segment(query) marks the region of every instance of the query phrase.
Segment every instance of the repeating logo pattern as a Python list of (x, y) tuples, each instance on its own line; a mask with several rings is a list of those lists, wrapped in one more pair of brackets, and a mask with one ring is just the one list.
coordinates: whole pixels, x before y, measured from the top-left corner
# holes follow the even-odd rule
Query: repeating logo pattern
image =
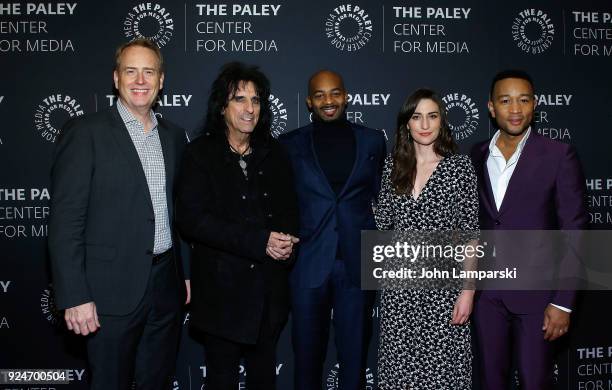
[(43, 139), (50, 142), (54, 142), (59, 134), (64, 123), (70, 118), (80, 116), (84, 114), (83, 109), (75, 98), (68, 95), (60, 94), (52, 94), (42, 100), (35, 110), (34, 119), (35, 128), (40, 134)]
[(123, 28), (125, 36), (131, 40), (143, 37), (151, 40), (161, 47), (165, 46), (170, 41), (174, 34), (174, 21), (170, 13), (161, 4), (149, 3), (141, 3), (133, 7), (128, 13), (123, 23)]
[(539, 54), (549, 49), (552, 44), (555, 32), (555, 28), (550, 17), (543, 10), (529, 9), (525, 9), (518, 14), (515, 18), (512, 25), (512, 33), (513, 39), (521, 50), (527, 53), (534, 54)]
[(480, 119), (480, 114), (479, 109), (475, 101), (469, 96), (463, 93), (453, 92), (455, 93), (449, 93), (443, 96), (442, 99), (446, 106), (449, 124), (454, 137), (458, 141), (464, 140), (472, 135), (478, 127)]
[(332, 46), (341, 51), (357, 51), (364, 47), (372, 38), (373, 26), (372, 21), (366, 10), (358, 5), (348, 4), (344, 4), (336, 7), (329, 13), (325, 21), (325, 34)]

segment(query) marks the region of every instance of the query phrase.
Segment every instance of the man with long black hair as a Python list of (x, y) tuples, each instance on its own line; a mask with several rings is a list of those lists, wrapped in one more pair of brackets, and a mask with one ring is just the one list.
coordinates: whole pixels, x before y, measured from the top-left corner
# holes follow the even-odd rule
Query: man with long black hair
[(238, 385), (240, 359), (245, 359), (247, 388), (251, 390), (270, 390), (275, 388), (276, 370), (276, 345), (289, 313), (288, 274), (297, 234), (297, 208), (292, 173), (286, 154), (279, 143), (270, 136), (269, 80), (257, 67), (236, 63), (225, 64), (212, 86), (204, 131), (200, 137), (188, 145), (179, 180), (177, 195), (177, 223), (180, 231), (193, 245), (192, 277), (193, 297), (190, 325), (202, 333), (207, 369), (206, 388), (212, 390), (235, 390)]

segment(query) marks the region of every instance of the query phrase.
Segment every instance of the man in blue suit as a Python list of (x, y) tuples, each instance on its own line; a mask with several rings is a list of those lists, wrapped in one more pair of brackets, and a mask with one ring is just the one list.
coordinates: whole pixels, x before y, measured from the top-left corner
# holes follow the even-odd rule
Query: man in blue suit
[(322, 373), (328, 342), (330, 321), (334, 325), (337, 356), (340, 367), (338, 388), (348, 390), (364, 388), (367, 350), (371, 334), (371, 312), (375, 297), (374, 292), (360, 290), (360, 230), (375, 229), (372, 206), (379, 189), (381, 172), (386, 152), (386, 144), (382, 132), (348, 122), (345, 114), (348, 98), (341, 76), (334, 72), (323, 69), (309, 79), (309, 92), (306, 100), (314, 122), (283, 136), (279, 140), (286, 146), (293, 168), (300, 212), (300, 248), (298, 258), (291, 275), (292, 313), (292, 338), (295, 357), (295, 389), (313, 390), (322, 388)]

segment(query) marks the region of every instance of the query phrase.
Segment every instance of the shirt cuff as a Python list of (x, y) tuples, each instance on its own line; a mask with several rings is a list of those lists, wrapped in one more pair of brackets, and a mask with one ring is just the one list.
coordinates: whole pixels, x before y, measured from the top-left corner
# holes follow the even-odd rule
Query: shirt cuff
[(570, 313), (572, 312), (572, 310), (563, 306), (558, 305), (551, 303), (549, 303), (553, 306), (565, 312)]

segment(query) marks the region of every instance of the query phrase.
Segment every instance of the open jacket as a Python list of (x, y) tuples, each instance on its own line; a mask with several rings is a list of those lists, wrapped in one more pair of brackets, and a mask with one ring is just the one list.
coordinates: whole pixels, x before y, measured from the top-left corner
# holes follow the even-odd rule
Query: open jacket
[[(145, 293), (151, 270), (155, 232), (155, 217), (148, 186), (142, 165), (136, 150), (117, 108), (114, 106), (106, 110), (73, 119), (64, 126), (54, 154), (51, 178), (52, 193), (48, 243), (54, 286), (58, 308), (65, 309), (91, 301), (95, 302), (98, 314), (113, 315), (125, 315), (133, 311), (141, 301)], [(184, 130), (159, 117), (158, 130), (164, 159), (168, 216), (172, 227), (173, 220), (175, 179), (185, 145)], [(176, 261), (177, 279), (183, 287), (183, 272), (179, 239), (173, 230), (172, 238)]]
[(378, 194), (380, 186), (382, 169), (386, 154), (386, 144), (382, 132), (351, 123), (355, 138), (355, 159), (352, 170), (340, 194), (334, 192), (318, 162), (313, 142), (313, 125), (310, 124), (278, 138), (288, 152), (294, 172), (300, 212), (300, 249), (297, 262), (291, 276), (291, 284), (304, 288), (312, 288), (320, 286), (332, 271), (338, 246), (340, 244), (349, 277), (353, 285), (360, 286), (361, 270), (360, 243), (362, 230), (375, 230), (375, 225), (372, 206)]

